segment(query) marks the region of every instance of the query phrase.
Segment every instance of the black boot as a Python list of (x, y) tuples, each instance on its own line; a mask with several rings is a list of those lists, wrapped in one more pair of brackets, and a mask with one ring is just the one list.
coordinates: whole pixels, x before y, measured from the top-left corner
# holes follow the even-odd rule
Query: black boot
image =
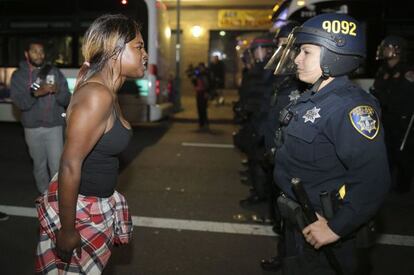
[(261, 203), (265, 201), (266, 200), (262, 198), (255, 194), (253, 194), (246, 198), (247, 199), (240, 200), (240, 206), (244, 208), (250, 208), (248, 207), (253, 206)]
[(268, 271), (272, 271), (276, 272), (280, 270), (281, 268), (281, 260), (280, 258), (276, 256), (269, 259), (263, 259), (260, 264), (263, 270)]

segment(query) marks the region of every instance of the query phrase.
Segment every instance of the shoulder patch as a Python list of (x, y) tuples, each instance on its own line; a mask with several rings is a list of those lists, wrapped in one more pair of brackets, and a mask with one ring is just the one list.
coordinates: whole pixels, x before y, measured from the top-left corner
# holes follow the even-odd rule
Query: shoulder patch
[(410, 82), (414, 82), (414, 71), (409, 71), (405, 73), (405, 77), (407, 81), (408, 80)]
[(368, 139), (372, 140), (376, 137), (379, 132), (379, 128), (380, 126), (379, 122), (379, 118), (374, 108), (370, 106), (366, 105), (361, 105), (352, 109), (349, 113), (349, 117), (354, 128), (361, 134)]

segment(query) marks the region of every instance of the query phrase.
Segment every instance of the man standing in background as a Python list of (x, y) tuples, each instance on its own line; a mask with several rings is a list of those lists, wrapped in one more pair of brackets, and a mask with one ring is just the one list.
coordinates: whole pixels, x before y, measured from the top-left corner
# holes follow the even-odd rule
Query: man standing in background
[(210, 83), (208, 77), (209, 72), (204, 63), (199, 63), (198, 67), (195, 70), (195, 76), (194, 85), (196, 92), (196, 100), (198, 116), (199, 128), (201, 130), (209, 130), (209, 123), (207, 114), (208, 102), (208, 96), (210, 87)]
[(21, 122), (24, 128), (25, 138), (29, 151), (30, 155), (33, 160), (33, 171), (38, 191), (42, 193), (47, 190), (48, 184), (51, 178), (58, 171), (60, 158), (63, 148), (63, 126), (65, 123), (65, 109), (69, 103), (71, 95), (69, 91), (67, 82), (63, 74), (54, 66), (45, 63), (45, 54), (43, 42), (33, 40), (28, 43), (24, 53), (25, 60), (19, 63), (19, 67), (13, 74), (11, 80), (11, 97), (14, 103), (21, 112)]
[(225, 84), (225, 69), (223, 61), (222, 62), (216, 54), (212, 58), (211, 65), (210, 63), (209, 69), (211, 74), (212, 82), (212, 87), (215, 91), (217, 103), (221, 105), (224, 104), (224, 100), (223, 91)]

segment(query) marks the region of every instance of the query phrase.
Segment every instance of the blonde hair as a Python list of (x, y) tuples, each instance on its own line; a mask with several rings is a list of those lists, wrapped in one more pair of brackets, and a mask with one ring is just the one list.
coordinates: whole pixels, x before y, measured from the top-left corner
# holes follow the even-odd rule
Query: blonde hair
[[(86, 32), (83, 40), (82, 53), (85, 61), (81, 67), (78, 75), (75, 90), (79, 87), (94, 75), (102, 70), (110, 59), (111, 58), (117, 57), (123, 52), (126, 44), (135, 38), (136, 34), (140, 32), (141, 27), (138, 23), (122, 14), (107, 14), (99, 17), (92, 23)], [(113, 89), (113, 87), (108, 88)]]

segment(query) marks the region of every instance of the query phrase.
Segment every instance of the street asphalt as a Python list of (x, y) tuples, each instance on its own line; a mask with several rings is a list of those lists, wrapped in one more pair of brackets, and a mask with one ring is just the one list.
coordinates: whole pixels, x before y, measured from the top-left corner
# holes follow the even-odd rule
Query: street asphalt
[[(257, 226), (269, 233), (269, 227), (252, 222), (252, 214), (256, 213), (239, 207), (239, 201), (249, 195), (249, 188), (239, 182), (239, 170), (243, 168), (240, 161), (244, 156), (232, 146), (232, 132), (237, 130), (238, 126), (232, 123), (232, 108), (231, 101), (235, 99), (234, 94), (227, 94), (225, 105), (210, 104), (209, 111), (211, 122), (209, 130), (199, 130), (196, 121), (195, 100), (190, 97), (183, 98), (183, 111), (172, 118), (159, 122), (134, 125), (134, 136), (128, 148), (120, 156), (120, 172), (118, 190), (126, 196), (132, 214), (139, 223), (134, 227), (133, 242), (125, 247), (116, 247), (104, 274), (137, 275), (243, 275), (278, 274), (262, 271), (259, 264), (260, 259), (276, 255), (277, 236), (266, 234), (239, 232), (240, 225)], [(3, 190), (0, 194), (0, 211), (16, 205), (16, 210), (7, 221), (0, 222), (0, 275), (18, 275), (33, 274), (33, 258), (37, 241), (38, 222), (31, 211), (37, 194), (32, 173), (32, 166), (23, 137), (23, 130), (20, 124), (1, 122), (0, 127), (0, 182)], [(388, 235), (376, 245), (370, 258), (374, 267), (372, 274), (414, 274), (414, 192), (403, 194), (391, 192), (378, 216), (379, 233)], [(204, 228), (210, 222), (219, 229), (213, 232)]]

